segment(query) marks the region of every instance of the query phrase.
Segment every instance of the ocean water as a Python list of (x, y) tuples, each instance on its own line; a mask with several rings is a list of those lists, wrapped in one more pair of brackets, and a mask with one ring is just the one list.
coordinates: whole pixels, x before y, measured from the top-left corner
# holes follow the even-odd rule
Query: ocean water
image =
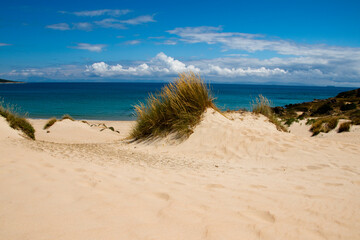
[[(60, 117), (66, 113), (77, 119), (120, 120), (134, 120), (134, 105), (145, 100), (149, 93), (154, 93), (160, 90), (164, 85), (164, 83), (27, 83), (23, 84), (0, 84), (0, 97), (5, 103), (15, 105), (20, 113), (27, 113), (29, 118), (41, 118)], [(332, 97), (343, 91), (351, 90), (351, 88), (337, 87), (284, 86), (272, 85), (251, 85), (229, 84), (211, 84), (211, 90), (217, 105), (224, 110), (236, 110), (242, 108), (249, 109), (251, 101), (261, 94), (265, 96), (272, 101), (274, 106), (282, 106), (292, 103), (297, 103)]]

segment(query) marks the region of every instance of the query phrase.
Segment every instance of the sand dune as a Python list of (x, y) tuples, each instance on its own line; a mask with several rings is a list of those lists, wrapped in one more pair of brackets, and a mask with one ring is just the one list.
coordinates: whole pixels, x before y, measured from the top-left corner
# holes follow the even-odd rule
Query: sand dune
[[(209, 109), (200, 124), (186, 141), (179, 143), (171, 139), (129, 144), (121, 141), (109, 134), (84, 127), (77, 122), (68, 122), (51, 128), (49, 133), (43, 132), (41, 120), (33, 120), (40, 142), (21, 138), (16, 131), (11, 129), (0, 118), (0, 168), (0, 239), (301, 239), (360, 239), (360, 178), (359, 145), (333, 139), (313, 138), (280, 132), (262, 116), (236, 113), (226, 117)], [(113, 123), (115, 129), (120, 129), (121, 137), (126, 136), (132, 123)], [(65, 136), (61, 139), (61, 134), (75, 137), (69, 141)], [(89, 136), (98, 142), (88, 143)], [(80, 132), (84, 134), (82, 138), (74, 135)], [(65, 133), (65, 129), (74, 129)]]
[(5, 118), (4, 118), (0, 116), (0, 139), (1, 141), (5, 141), (8, 139), (20, 139), (22, 134), (22, 133), (11, 128), (8, 124)]
[(116, 132), (109, 129), (103, 124), (89, 124), (86, 122), (78, 121), (74, 121), (67, 119), (55, 122), (50, 128), (44, 130), (43, 127), (48, 120), (31, 120), (31, 121), (36, 129), (36, 136), (38, 140), (50, 142), (63, 143), (90, 143), (109, 142), (121, 139), (120, 134)]

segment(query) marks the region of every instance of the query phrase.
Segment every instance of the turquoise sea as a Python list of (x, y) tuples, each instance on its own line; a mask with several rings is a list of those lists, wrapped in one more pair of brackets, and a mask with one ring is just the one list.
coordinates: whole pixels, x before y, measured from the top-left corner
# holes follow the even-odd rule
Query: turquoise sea
[[(64, 114), (69, 114), (77, 119), (121, 120), (135, 120), (133, 106), (146, 99), (149, 93), (155, 93), (161, 89), (164, 83), (117, 83), (36, 83), (14, 84), (0, 84), (0, 97), (5, 103), (16, 105), (20, 112), (27, 113), (29, 118), (41, 118), (60, 117)], [(337, 87), (290, 86), (266, 85), (217, 84), (210, 85), (216, 103), (221, 109), (225, 110), (229, 109), (234, 110), (245, 108), (249, 109), (250, 102), (260, 94), (265, 96), (272, 101), (274, 106), (283, 106), (287, 104), (296, 103), (318, 99), (323, 99), (334, 96), (343, 91), (351, 90), (353, 88)]]

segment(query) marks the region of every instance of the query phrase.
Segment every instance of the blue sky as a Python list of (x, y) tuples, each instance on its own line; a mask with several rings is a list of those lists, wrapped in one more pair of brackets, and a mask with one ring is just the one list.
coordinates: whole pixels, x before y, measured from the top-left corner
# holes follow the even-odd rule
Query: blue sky
[(179, 72), (192, 70), (199, 73), (207, 80), (213, 82), (246, 83), (263, 83), (349, 86), (360, 86), (360, 1), (296, 1), (129, 1), (13, 1), (2, 1), (0, 12), (0, 78), (35, 81), (160, 81), (172, 79)]

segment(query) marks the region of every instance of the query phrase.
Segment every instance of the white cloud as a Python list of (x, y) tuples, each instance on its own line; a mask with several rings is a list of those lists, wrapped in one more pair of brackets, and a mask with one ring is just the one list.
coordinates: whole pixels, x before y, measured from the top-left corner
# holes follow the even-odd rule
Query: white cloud
[(284, 70), (279, 68), (269, 69), (264, 67), (256, 68), (249, 68), (251, 67), (245, 68), (227, 68), (225, 67), (223, 68), (219, 66), (213, 65), (209, 65), (207, 69), (201, 72), (208, 75), (215, 75), (227, 77), (233, 77), (250, 76), (248, 75), (257, 76), (267, 76), (279, 74), (285, 74), (288, 72)]
[(172, 40), (166, 40), (158, 44), (171, 45), (175, 45), (178, 43), (176, 41)]
[(80, 79), (84, 79), (84, 67), (75, 65), (63, 65), (55, 67), (32, 68), (21, 69), (13, 70), (7, 73), (0, 73), (0, 75), (8, 78), (22, 80), (29, 78), (36, 81), (37, 80), (41, 81), (41, 79), (59, 79), (66, 80), (74, 78)]
[(141, 41), (139, 40), (132, 40), (124, 42), (124, 44), (129, 45), (136, 45), (141, 43)]
[(143, 16), (139, 16), (135, 18), (126, 20), (122, 20), (121, 22), (126, 24), (133, 25), (137, 25), (146, 23), (151, 22), (156, 22), (153, 17), (154, 16), (149, 15), (145, 15)]
[(130, 12), (131, 12), (131, 10), (125, 9), (99, 9), (101, 10), (84, 11), (70, 12), (64, 11), (60, 11), (60, 13), (66, 13), (73, 14), (77, 16), (93, 17), (106, 15), (111, 16), (117, 16), (124, 15)]
[(191, 71), (200, 73), (209, 76), (233, 77), (250, 76), (266, 76), (284, 74), (288, 72), (279, 68), (274, 68), (272, 69), (263, 67), (257, 68), (253, 68), (249, 67), (245, 68), (232, 68), (222, 67), (213, 64), (209, 64), (201, 68), (195, 66), (191, 64), (187, 64), (168, 56), (161, 52), (148, 62), (135, 66), (125, 67), (119, 64), (115, 65), (109, 65), (104, 62), (95, 63), (90, 66), (87, 66), (87, 72), (92, 73), (98, 76), (104, 77), (124, 75), (132, 75), (137, 76), (154, 75), (171, 76), (181, 72)]
[(104, 44), (94, 44), (82, 43), (78, 43), (77, 46), (71, 46), (70, 48), (86, 50), (96, 52), (100, 52), (107, 46)]
[(193, 71), (197, 72), (200, 70), (192, 65), (185, 66), (185, 64), (179, 61), (167, 56), (163, 53), (159, 53), (156, 57), (149, 61), (150, 62), (140, 64), (136, 66), (123, 67), (123, 66), (119, 64), (115, 65), (109, 65), (104, 62), (98, 62), (86, 67), (87, 68), (86, 72), (102, 77), (119, 76), (123, 75), (132, 76), (139, 76), (162, 75), (175, 75), (180, 72), (189, 71)]
[(77, 23), (73, 23), (73, 29), (76, 29), (86, 31), (91, 31), (93, 27), (94, 26), (90, 23), (86, 22), (81, 22)]
[(7, 74), (10, 76), (19, 76), (23, 77), (42, 76), (45, 74), (38, 69), (23, 69), (21, 70), (13, 70)]
[(69, 24), (65, 23), (59, 23), (57, 24), (47, 25), (46, 28), (50, 28), (51, 29), (64, 31), (66, 30), (70, 30), (70, 28)]
[(1, 43), (0, 42), (0, 47), (5, 46), (9, 46), (13, 44)]
[(267, 50), (276, 52), (282, 55), (309, 56), (318, 57), (347, 58), (360, 60), (360, 48), (343, 47), (323, 45), (298, 44), (290, 41), (279, 39), (268, 39), (265, 35), (231, 32), (222, 32), (222, 27), (211, 27), (204, 26), (200, 27), (192, 27), (178, 28), (168, 31), (170, 34), (174, 34), (180, 37), (181, 40), (188, 43), (196, 43), (219, 44), (226, 49), (240, 50), (250, 52), (263, 51)]
[(100, 21), (95, 21), (94, 23), (99, 26), (105, 28), (109, 28), (122, 29), (126, 29), (126, 28), (122, 22), (122, 21), (112, 18), (108, 18)]

